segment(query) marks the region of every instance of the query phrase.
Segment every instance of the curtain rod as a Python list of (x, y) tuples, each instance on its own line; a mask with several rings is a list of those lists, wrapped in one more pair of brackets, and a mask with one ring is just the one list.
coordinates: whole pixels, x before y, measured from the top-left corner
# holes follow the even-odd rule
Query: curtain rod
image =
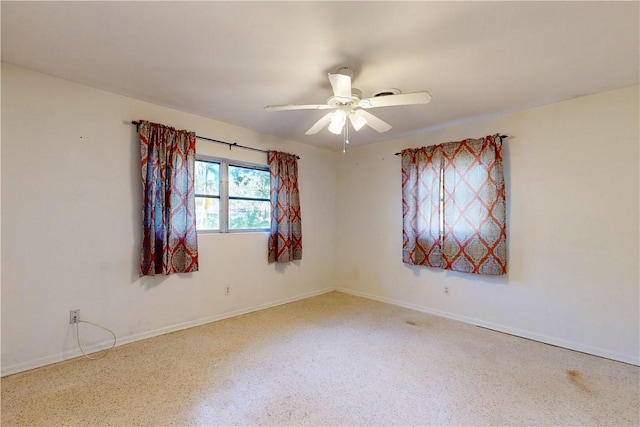
[[(508, 135), (500, 135), (500, 137), (501, 141), (506, 138), (508, 138)], [(399, 156), (397, 155), (401, 155), (401, 152), (396, 152), (398, 153), (394, 153), (394, 155)]]
[[(251, 147), (241, 145), (237, 143), (231, 143), (210, 138), (197, 135), (196, 134), (196, 138), (203, 140), (205, 140), (216, 143), (228, 145), (230, 151), (232, 147), (245, 149), (259, 152), (268, 153), (268, 151)], [(140, 122), (136, 121), (131, 121), (131, 124), (136, 126), (136, 132), (140, 131), (139, 130)], [(297, 159), (300, 159), (300, 156), (296, 156)]]

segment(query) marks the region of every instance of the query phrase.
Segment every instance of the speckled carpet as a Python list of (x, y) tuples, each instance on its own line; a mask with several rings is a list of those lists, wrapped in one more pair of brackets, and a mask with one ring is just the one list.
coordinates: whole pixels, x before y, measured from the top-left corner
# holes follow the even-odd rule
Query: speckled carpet
[(491, 331), (450, 320), (337, 292), (333, 293), (115, 348), (106, 357), (95, 362), (81, 358), (2, 378), (2, 425), (83, 425), (533, 425), (640, 425), (640, 368)]

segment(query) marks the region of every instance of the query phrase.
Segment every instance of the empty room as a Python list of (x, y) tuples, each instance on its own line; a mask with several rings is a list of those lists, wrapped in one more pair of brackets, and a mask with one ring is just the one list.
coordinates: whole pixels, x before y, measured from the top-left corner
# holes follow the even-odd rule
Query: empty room
[(529, 425), (640, 425), (640, 2), (59, 2), (1, 1), (1, 424), (5, 426), (334, 425)]

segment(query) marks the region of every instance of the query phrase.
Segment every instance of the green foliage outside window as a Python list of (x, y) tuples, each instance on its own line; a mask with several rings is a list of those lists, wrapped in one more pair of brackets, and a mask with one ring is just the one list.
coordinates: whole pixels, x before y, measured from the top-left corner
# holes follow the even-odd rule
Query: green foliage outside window
[[(270, 176), (268, 171), (235, 166), (229, 166), (229, 229), (265, 229), (270, 227), (270, 203), (269, 199), (270, 183)], [(236, 197), (243, 197), (262, 200), (253, 200), (233, 199)]]
[[(196, 219), (197, 231), (257, 230), (270, 228), (270, 174), (266, 169), (232, 165), (227, 166), (225, 161), (218, 162), (197, 160), (195, 166)], [(224, 176), (226, 173), (228, 184), (228, 196), (227, 200), (221, 200), (221, 185), (226, 185)], [(223, 230), (221, 214), (224, 206), (228, 209), (227, 227)]]
[(195, 166), (194, 186), (196, 196), (195, 200), (196, 204), (196, 230), (220, 230), (220, 163), (196, 161)]

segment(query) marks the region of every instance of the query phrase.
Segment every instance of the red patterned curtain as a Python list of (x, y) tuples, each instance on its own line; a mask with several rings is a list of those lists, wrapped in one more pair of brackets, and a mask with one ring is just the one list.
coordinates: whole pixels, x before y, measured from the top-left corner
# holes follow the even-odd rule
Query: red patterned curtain
[(471, 139), (415, 149), (408, 149), (402, 151), (403, 231), (403, 262), (483, 275), (501, 275), (506, 273), (506, 206), (500, 135), (496, 135), (478, 139)]
[(302, 256), (302, 234), (298, 180), (297, 156), (275, 151), (269, 151), (268, 156), (268, 163), (270, 171), (271, 227), (268, 246), (268, 263), (279, 262), (288, 262), (294, 260), (300, 260)]
[(440, 193), (441, 185), (442, 150), (436, 146), (431, 146), (414, 149), (407, 149), (402, 151), (402, 183), (403, 205), (403, 263), (441, 268), (443, 267), (440, 224), (441, 207), (440, 203), (441, 197)]
[(168, 274), (198, 271), (198, 259), (196, 225), (195, 218), (194, 173), (196, 140), (195, 133), (176, 129), (159, 124), (141, 120), (139, 127), (139, 135), (141, 147), (141, 164), (143, 195), (143, 235), (140, 270), (141, 275)]

